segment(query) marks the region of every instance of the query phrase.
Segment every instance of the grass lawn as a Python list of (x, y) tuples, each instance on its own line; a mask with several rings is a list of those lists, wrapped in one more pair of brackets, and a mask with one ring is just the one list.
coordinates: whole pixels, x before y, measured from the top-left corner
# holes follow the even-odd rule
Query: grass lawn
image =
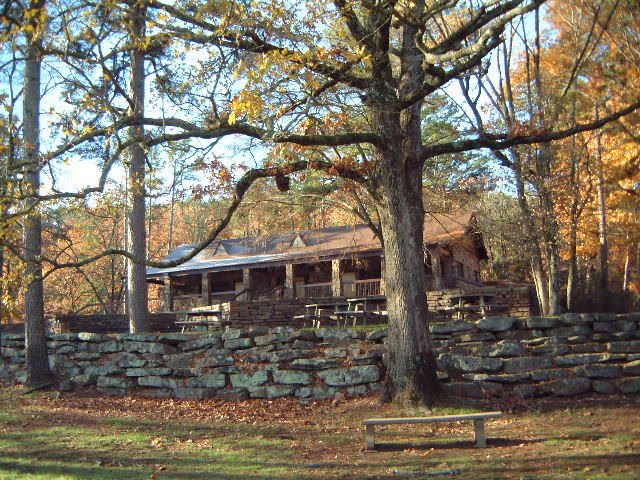
[[(0, 394), (0, 479), (285, 479), (434, 478), (426, 473), (455, 471), (435, 478), (475, 479), (603, 478), (640, 479), (640, 397), (592, 397), (575, 400), (542, 400), (519, 406), (514, 412), (487, 422), (488, 449), (474, 449), (471, 423), (377, 427), (379, 452), (364, 453), (364, 435), (360, 420), (370, 417), (426, 415), (427, 411), (393, 405), (380, 406), (371, 398), (303, 403), (289, 399), (229, 403), (218, 401), (186, 401), (105, 397), (91, 391), (66, 393), (42, 392), (23, 395), (18, 387), (5, 387)], [(486, 404), (434, 408), (435, 415), (504, 409), (504, 404)]]

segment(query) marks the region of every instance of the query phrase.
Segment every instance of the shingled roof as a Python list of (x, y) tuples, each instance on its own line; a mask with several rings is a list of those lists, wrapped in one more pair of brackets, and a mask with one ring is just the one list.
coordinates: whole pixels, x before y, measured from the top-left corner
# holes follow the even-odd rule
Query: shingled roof
[[(147, 277), (157, 277), (172, 273), (186, 273), (200, 271), (216, 271), (235, 270), (254, 266), (258, 267), (290, 263), (324, 260), (356, 254), (363, 256), (379, 254), (381, 250), (381, 243), (366, 224), (350, 225), (272, 235), (265, 237), (249, 237), (214, 241), (192, 259), (176, 267), (164, 268), (148, 268)], [(470, 235), (474, 238), (482, 256), (487, 256), (472, 213), (460, 214), (426, 214), (424, 228), (424, 240), (427, 245), (448, 245), (458, 242), (463, 238)], [(176, 260), (194, 249), (194, 245), (179, 245), (165, 260)]]

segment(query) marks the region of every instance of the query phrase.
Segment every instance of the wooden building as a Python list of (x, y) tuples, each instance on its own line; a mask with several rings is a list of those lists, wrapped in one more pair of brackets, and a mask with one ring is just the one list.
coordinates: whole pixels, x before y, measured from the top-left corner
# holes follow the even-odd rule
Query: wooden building
[[(384, 293), (382, 251), (380, 242), (366, 225), (354, 225), (295, 232), (264, 237), (231, 239), (215, 241), (192, 259), (178, 266), (169, 268), (149, 268), (146, 274), (149, 282), (162, 284), (162, 311), (180, 310), (232, 300), (251, 300), (269, 298), (314, 298), (380, 295)], [(424, 227), (424, 255), (428, 289), (481, 287), (479, 272), (480, 261), (486, 258), (486, 251), (473, 213), (451, 215), (437, 214), (427, 215)], [(194, 246), (182, 244), (166, 258), (175, 259), (187, 254)]]

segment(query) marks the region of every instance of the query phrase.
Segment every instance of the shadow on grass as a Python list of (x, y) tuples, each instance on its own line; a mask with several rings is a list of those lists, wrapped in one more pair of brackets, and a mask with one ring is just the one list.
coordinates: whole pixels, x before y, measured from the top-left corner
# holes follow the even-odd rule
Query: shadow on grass
[[(378, 442), (376, 439), (376, 451), (383, 452), (397, 452), (409, 449), (436, 450), (469, 449), (477, 450), (476, 449), (474, 440), (458, 440), (431, 442), (427, 441), (399, 442)], [(496, 447), (513, 447), (525, 444), (541, 443), (545, 440), (539, 440), (507, 438), (494, 438), (487, 438), (487, 448)]]

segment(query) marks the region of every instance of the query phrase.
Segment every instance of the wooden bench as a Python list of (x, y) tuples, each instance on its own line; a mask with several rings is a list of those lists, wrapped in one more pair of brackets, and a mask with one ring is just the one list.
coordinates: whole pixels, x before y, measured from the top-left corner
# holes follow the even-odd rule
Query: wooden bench
[(375, 450), (375, 425), (404, 424), (413, 424), (438, 423), (460, 421), (473, 421), (476, 446), (478, 448), (486, 448), (486, 440), (484, 424), (485, 420), (491, 418), (498, 418), (502, 416), (502, 412), (497, 411), (482, 413), (455, 415), (424, 417), (390, 418), (375, 418), (363, 420), (363, 425), (365, 425), (366, 435), (366, 448), (369, 452)]

